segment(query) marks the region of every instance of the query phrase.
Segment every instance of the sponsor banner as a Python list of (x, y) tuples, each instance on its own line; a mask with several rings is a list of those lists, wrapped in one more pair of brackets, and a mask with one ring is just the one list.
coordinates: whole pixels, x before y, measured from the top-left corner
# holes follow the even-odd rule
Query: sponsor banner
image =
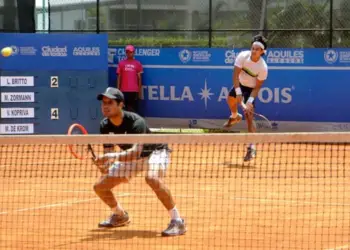
[(349, 65), (350, 63), (350, 50), (348, 49), (329, 49), (324, 52), (324, 61), (330, 65)]
[[(233, 66), (236, 58), (240, 52), (250, 48), (227, 49), (221, 48), (153, 48), (141, 47), (136, 49), (135, 58), (145, 65), (180, 65), (222, 66), (228, 68)], [(279, 49), (273, 48), (275, 49), (268, 49), (266, 54), (263, 57), (269, 66), (276, 67), (298, 67), (305, 66), (310, 67), (315, 66), (319, 67), (340, 66), (350, 66), (350, 49), (291, 49), (283, 48)], [(109, 47), (108, 52), (108, 62), (111, 67), (115, 66), (122, 60), (126, 58), (124, 48), (118, 47)]]
[[(113, 65), (117, 64), (122, 60), (126, 59), (126, 55), (125, 48), (117, 47), (109, 47), (108, 50), (108, 63)], [(135, 58), (140, 59), (141, 57), (144, 58), (146, 57), (151, 58), (159, 58), (161, 55), (161, 50), (163, 50), (164, 49), (156, 48), (135, 48)]]
[(0, 134), (33, 134), (34, 132), (34, 124), (28, 123), (30, 124), (0, 124)]
[[(257, 111), (267, 116), (270, 120), (310, 122), (328, 122), (343, 123), (350, 122), (350, 114), (347, 110), (348, 105), (343, 102), (347, 99), (346, 93), (350, 90), (347, 81), (350, 77), (350, 60), (348, 65), (346, 60), (350, 59), (350, 49), (285, 49), (268, 49), (264, 58), (267, 62), (269, 69), (269, 74), (256, 99)], [(204, 119), (226, 119), (230, 113), (226, 102), (229, 92), (232, 87), (232, 75), (233, 65), (238, 54), (243, 49), (208, 49), (186, 48), (165, 48), (156, 53), (139, 53), (136, 57), (144, 66), (141, 112), (146, 117)], [(110, 51), (116, 53), (110, 57), (109, 80), (109, 86), (115, 86), (116, 80), (115, 66), (118, 61), (114, 55), (124, 54), (124, 48), (110, 47)], [(336, 96), (331, 105), (323, 99), (328, 96)], [(335, 73), (337, 77), (336, 87), (330, 87), (329, 83), (334, 81)], [(147, 48), (137, 48), (140, 52)], [(339, 112), (333, 111), (335, 106)]]
[[(160, 68), (147, 68), (144, 75), (141, 102), (140, 108), (143, 116), (150, 117), (201, 119), (226, 119), (230, 114), (227, 104), (227, 99), (232, 86), (232, 71), (223, 69)], [(329, 88), (329, 82), (333, 82), (333, 72), (328, 70), (318, 71), (310, 71), (296, 70), (291, 72), (286, 70), (275, 70), (270, 73), (269, 77), (260, 90), (256, 102), (256, 111), (266, 116), (272, 121), (339, 122), (350, 122), (350, 116), (348, 110), (348, 105), (344, 104), (343, 100), (347, 100), (346, 91), (349, 87), (346, 80), (350, 77), (349, 70), (337, 71), (337, 88)], [(332, 99), (332, 106), (323, 99), (328, 96), (338, 96)], [(337, 112), (334, 112), (334, 107), (337, 107)]]
[(12, 45), (8, 47), (11, 47), (13, 52), (13, 56), (36, 56), (38, 52), (38, 51), (35, 47), (31, 46), (18, 46)]
[(74, 47), (73, 54), (73, 56), (85, 56), (83, 57), (92, 56), (100, 56), (101, 54), (100, 47)]
[(108, 62), (107, 60), (108, 40), (106, 34), (22, 34), (2, 33), (0, 36), (0, 47), (12, 47), (13, 51), (12, 56), (0, 61), (0, 68), (3, 70), (63, 70), (106, 70)]
[(1, 95), (1, 102), (4, 103), (30, 103), (35, 102), (35, 93), (33, 92), (2, 92)]
[(33, 87), (34, 85), (34, 77), (32, 76), (2, 76), (0, 77), (1, 87)]
[(34, 108), (24, 108), (16, 107), (12, 107), (10, 108), (1, 108), (1, 118), (33, 118), (35, 117), (35, 113)]

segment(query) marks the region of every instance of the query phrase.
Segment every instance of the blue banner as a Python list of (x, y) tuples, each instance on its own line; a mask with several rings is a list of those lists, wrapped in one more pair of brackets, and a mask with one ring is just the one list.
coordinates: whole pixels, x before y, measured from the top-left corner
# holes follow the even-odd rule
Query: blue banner
[(0, 48), (11, 47), (13, 51), (12, 56), (0, 59), (0, 68), (3, 70), (105, 70), (107, 63), (108, 51), (107, 53), (108, 35), (80, 34), (12, 34), (0, 33)]
[[(232, 84), (233, 65), (236, 57), (242, 49), (204, 49), (190, 48), (182, 49), (136, 48), (136, 58), (144, 65), (142, 113), (145, 117), (200, 119), (226, 119), (230, 114), (226, 101), (227, 96)], [(264, 57), (269, 67), (269, 74), (259, 94), (257, 102), (257, 111), (267, 116), (271, 121), (323, 122), (350, 122), (349, 103), (347, 94), (350, 90), (348, 83), (350, 76), (350, 49), (269, 49)], [(109, 84), (115, 87), (116, 77), (115, 69), (119, 61), (125, 59), (125, 52), (123, 48), (109, 48)]]
[[(232, 66), (236, 57), (241, 51), (247, 49), (229, 49), (217, 48), (213, 49), (197, 48), (193, 49), (189, 48), (166, 48), (162, 49), (158, 48), (136, 48), (135, 57), (146, 65), (186, 65), (191, 66), (195, 65), (210, 66)], [(270, 67), (283, 66), (295, 67), (306, 66), (350, 66), (350, 49), (345, 48), (343, 49), (268, 49), (264, 58)], [(116, 64), (121, 60), (126, 58), (124, 48), (118, 47), (109, 47), (109, 64)]]
[(91, 133), (99, 133), (99, 122), (102, 117), (100, 103), (96, 98), (97, 93), (103, 92), (108, 85), (108, 44), (106, 35), (49, 34), (0, 34), (0, 44), (1, 48), (9, 46), (13, 48), (13, 54), (8, 57), (1, 57), (0, 62), (0, 92), (1, 96), (0, 105), (0, 134), (66, 134), (69, 126), (74, 123), (81, 123)]

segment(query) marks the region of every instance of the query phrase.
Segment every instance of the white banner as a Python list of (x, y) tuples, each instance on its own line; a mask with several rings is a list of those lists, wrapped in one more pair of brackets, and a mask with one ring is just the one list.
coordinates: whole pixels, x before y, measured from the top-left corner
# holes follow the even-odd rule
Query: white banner
[(2, 76), (1, 78), (0, 76), (1, 87), (19, 87), (34, 86), (34, 77), (32, 76)]
[(34, 132), (34, 124), (0, 124), (0, 134), (33, 134)]
[(34, 118), (35, 116), (34, 108), (1, 108), (1, 118)]
[(2, 92), (1, 95), (1, 102), (4, 103), (31, 103), (35, 101), (35, 93), (33, 92)]

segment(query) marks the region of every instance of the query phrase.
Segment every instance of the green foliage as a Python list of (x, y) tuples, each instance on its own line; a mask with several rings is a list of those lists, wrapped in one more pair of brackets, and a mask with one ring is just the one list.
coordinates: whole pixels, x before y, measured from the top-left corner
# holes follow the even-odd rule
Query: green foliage
[[(172, 36), (170, 37), (159, 37), (123, 38), (113, 40), (109, 39), (109, 46), (124, 46), (127, 44), (132, 44), (136, 46), (157, 47), (208, 47), (208, 37), (200, 38), (195, 38), (191, 39), (178, 36)], [(228, 48), (237, 47), (235, 48), (244, 47), (248, 47), (250, 43), (250, 39), (240, 39), (239, 35), (234, 36), (214, 35), (212, 39), (212, 47), (221, 47)]]
[[(249, 11), (227, 11), (225, 2), (219, 1), (216, 6), (213, 6), (212, 21), (212, 32), (207, 31), (195, 32), (178, 32), (185, 35), (179, 35), (169, 32), (161, 32), (147, 33), (147, 31), (140, 32), (145, 37), (136, 37), (136, 32), (127, 38), (123, 37), (115, 39), (116, 35), (111, 35), (110, 45), (124, 45), (130, 43), (140, 46), (167, 47), (209, 47), (209, 35), (212, 34), (212, 47), (236, 48), (250, 46), (251, 35), (255, 33), (248, 29), (257, 29), (257, 20), (253, 19), (249, 13), (254, 13), (260, 17), (260, 11), (252, 4), (247, 5), (251, 8)], [(300, 0), (292, 1), (292, 4), (285, 6), (285, 1), (280, 0), (273, 6), (268, 6), (266, 15), (267, 19), (266, 27), (268, 31), (267, 35), (269, 48), (278, 47), (301, 48), (313, 48), (328, 47), (330, 42), (330, 1), (326, 0), (322, 2), (313, 3), (312, 1)], [(342, 0), (339, 10), (334, 11), (333, 27), (339, 29), (345, 28), (350, 29), (350, 0)], [(333, 33), (333, 47), (345, 47), (350, 45), (350, 31), (345, 31), (335, 30)], [(194, 25), (193, 29), (207, 29), (209, 25), (206, 15), (196, 13)], [(170, 22), (166, 21), (161, 28), (168, 28)], [(250, 3), (259, 0), (250, 0)]]
[[(325, 30), (329, 29), (329, 3), (328, 1), (323, 4), (311, 4), (307, 2), (297, 1), (274, 15), (268, 22), (268, 26), (271, 31), (268, 36), (270, 45), (270, 47), (314, 47), (327, 47), (329, 43), (329, 37), (330, 33)], [(316, 30), (318, 29), (324, 29), (324, 31)], [(277, 29), (279, 31), (272, 31)]]

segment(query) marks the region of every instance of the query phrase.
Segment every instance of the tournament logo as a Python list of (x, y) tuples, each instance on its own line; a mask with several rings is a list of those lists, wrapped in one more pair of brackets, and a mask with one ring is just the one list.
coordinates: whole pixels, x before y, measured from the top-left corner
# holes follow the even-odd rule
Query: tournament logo
[(118, 61), (115, 61), (116, 56), (117, 52), (117, 49), (115, 48), (108, 48), (108, 62), (109, 64), (118, 63)]
[(35, 56), (37, 52), (37, 50), (32, 46), (28, 46), (22, 47), (24, 46), (19, 47), (19, 46), (12, 45), (10, 46), (13, 52), (12, 51), (12, 56), (18, 56), (16, 55), (23, 56)]
[(73, 56), (100, 56), (100, 48), (98, 47), (74, 47), (73, 52)]
[(56, 46), (43, 46), (42, 49), (42, 56), (47, 57), (67, 57), (68, 53), (68, 51), (67, 46), (62, 47)]
[(11, 45), (13, 46), (10, 46), (13, 52), (12, 55), (17, 55), (19, 52), (19, 48), (17, 46)]
[(179, 52), (179, 57), (182, 63), (186, 63), (190, 61), (191, 60), (192, 54), (189, 50), (185, 49)]
[(304, 64), (304, 51), (302, 50), (284, 50), (272, 49), (274, 50), (269, 50), (269, 52), (267, 52), (267, 61), (265, 61), (269, 64)]
[(329, 49), (331, 50), (327, 50), (324, 54), (324, 58), (325, 60), (328, 64), (332, 64), (335, 63), (338, 59), (338, 52), (332, 49)]
[(236, 52), (233, 50), (227, 50), (225, 53), (225, 64), (233, 64), (235, 61), (238, 54), (238, 52)]

